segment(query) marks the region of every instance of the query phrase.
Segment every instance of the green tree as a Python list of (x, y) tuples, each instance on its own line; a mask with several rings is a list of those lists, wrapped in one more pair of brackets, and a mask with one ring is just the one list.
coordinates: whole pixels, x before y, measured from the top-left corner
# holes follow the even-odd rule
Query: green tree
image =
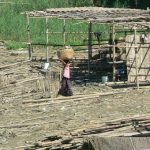
[(109, 7), (125, 7), (132, 8), (136, 8), (147, 9), (145, 8), (150, 7), (150, 0), (92, 0), (94, 5), (94, 6)]

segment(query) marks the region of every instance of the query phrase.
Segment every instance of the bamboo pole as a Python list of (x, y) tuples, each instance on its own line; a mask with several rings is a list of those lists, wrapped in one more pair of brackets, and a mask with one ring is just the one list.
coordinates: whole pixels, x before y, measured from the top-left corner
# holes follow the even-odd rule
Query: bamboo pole
[(64, 19), (63, 31), (64, 43), (64, 47), (66, 44), (66, 31), (65, 33), (66, 29), (66, 20)]
[(28, 46), (29, 54), (29, 59), (33, 58), (32, 57), (31, 47), (31, 43), (30, 30), (30, 22), (29, 15), (30, 14), (26, 13), (27, 27), (27, 32), (28, 44), (27, 42)]
[[(25, 60), (25, 61), (15, 63), (6, 65), (0, 66), (0, 69), (5, 69), (11, 67), (11, 70), (13, 66), (18, 65), (19, 65), (30, 62), (29, 60)], [(18, 68), (17, 67), (17, 69), (18, 69)]]
[(46, 122), (34, 123), (20, 124), (22, 123), (16, 124), (12, 124), (6, 125), (2, 126), (4, 125), (0, 126), (0, 130), (2, 128), (22, 128), (30, 126), (34, 126), (47, 124), (51, 123), (55, 123), (52, 121), (48, 121)]
[[(59, 104), (63, 103), (67, 103), (75, 101), (82, 101), (90, 99), (88, 100), (90, 100), (94, 98), (99, 98), (101, 96), (106, 96), (110, 95), (119, 94), (128, 93), (125, 91), (126, 92), (122, 91), (120, 92), (111, 92), (103, 93), (91, 94), (87, 96), (76, 97), (72, 98), (73, 97), (67, 97), (69, 98), (65, 97), (59, 98), (60, 97), (56, 98), (51, 98), (40, 100), (38, 101), (41, 103), (38, 103), (30, 105), (26, 105), (24, 106), (25, 108), (30, 107), (28, 108), (32, 107), (36, 107), (48, 105)], [(35, 100), (31, 100), (27, 101), (23, 101), (23, 104), (34, 103), (35, 103)]]
[(90, 75), (90, 60), (92, 57), (92, 23), (90, 20), (88, 28), (88, 75)]
[[(48, 50), (49, 50), (48, 47), (49, 34), (48, 25), (48, 19), (50, 18), (46, 17), (46, 61), (49, 62), (49, 60), (48, 53), (49, 55)], [(48, 72), (46, 72), (45, 77), (45, 81), (46, 79), (48, 83), (51, 83), (51, 78), (48, 78)], [(50, 77), (52, 72), (51, 70), (51, 67), (49, 67)], [(46, 92), (47, 93), (44, 89), (44, 86), (43, 89), (46, 96), (47, 96)], [(48, 94), (49, 92), (50, 94), (50, 89), (49, 87)], [(44, 80), (43, 82), (43, 83), (45, 87)]]
[(34, 81), (36, 81), (40, 79), (44, 79), (46, 77), (35, 77), (33, 78), (28, 78), (21, 81), (15, 83), (15, 85), (21, 84), (25, 84), (26, 82), (30, 82), (30, 83)]
[[(88, 34), (88, 32), (65, 32), (65, 34), (82, 34), (80, 35), (84, 34)], [(62, 34), (62, 32), (48, 32), (48, 34)], [(64, 32), (65, 31), (67, 30), (63, 30), (63, 34)], [(65, 22), (64, 20), (64, 26), (65, 24), (66, 20)], [(93, 31), (92, 33), (94, 33)], [(66, 27), (66, 26), (65, 25), (65, 27)]]
[[(126, 46), (112, 45), (100, 45), (100, 48), (109, 48), (113, 47), (124, 48), (131, 48), (131, 46)], [(140, 46), (132, 46), (132, 48), (138, 48), (139, 50)], [(149, 48), (149, 46), (142, 46), (142, 48)]]
[(45, 32), (46, 40), (46, 61), (48, 62), (49, 61), (48, 58), (48, 41), (49, 37), (48, 30), (48, 17), (44, 18), (47, 20), (45, 20), (46, 22), (45, 26), (46, 24), (46, 34)]
[(113, 50), (113, 80), (114, 82), (116, 78), (115, 77), (116, 72), (115, 63), (115, 46), (116, 48), (115, 43), (115, 24), (113, 22), (112, 27), (112, 36)]
[(136, 36), (136, 28), (134, 28), (134, 37), (135, 51), (135, 59), (136, 73), (136, 81), (137, 89), (139, 89), (139, 83), (138, 70), (138, 49), (136, 47), (137, 43)]
[(24, 3), (20, 2), (22, 3), (10, 2), (0, 2), (0, 4), (8, 4), (21, 5), (32, 5), (29, 3)]

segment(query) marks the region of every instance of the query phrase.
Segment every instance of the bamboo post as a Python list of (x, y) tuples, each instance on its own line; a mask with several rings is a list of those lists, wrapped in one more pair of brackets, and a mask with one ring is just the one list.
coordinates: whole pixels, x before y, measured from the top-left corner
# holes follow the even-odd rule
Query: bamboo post
[(30, 24), (29, 15), (30, 14), (26, 13), (27, 27), (26, 26), (27, 30), (27, 36), (28, 40), (27, 38), (28, 42), (27, 44), (28, 44), (29, 55), (29, 59), (33, 58), (32, 57), (31, 47), (31, 43), (30, 30)]
[(135, 46), (134, 44), (135, 48), (135, 60), (136, 74), (136, 81), (137, 89), (139, 89), (139, 83), (138, 70), (138, 52), (137, 45), (136, 32), (136, 27), (134, 27), (134, 42)]
[[(52, 83), (51, 80), (52, 82), (51, 76), (50, 77), (48, 73), (47, 79), (48, 89), (48, 96), (51, 97), (51, 87)], [(51, 70), (50, 75), (51, 75), (52, 71)]]
[(113, 51), (113, 80), (114, 82), (116, 78), (115, 77), (116, 72), (115, 63), (115, 24), (113, 22), (112, 27), (112, 37)]
[(66, 44), (66, 31), (65, 33), (66, 29), (66, 20), (64, 19), (63, 31), (64, 43), (64, 47)]
[(43, 90), (44, 95), (46, 95), (45, 85), (44, 80), (46, 79), (41, 78), (40, 81), (41, 79), (41, 83)]
[(2, 75), (0, 75), (0, 86), (2, 86)]
[(48, 18), (47, 16), (45, 22), (46, 20), (46, 34), (45, 32), (46, 36), (46, 61), (49, 62), (48, 57), (48, 38), (49, 40), (48, 31)]
[(92, 23), (90, 20), (88, 28), (88, 76), (90, 73), (90, 60), (92, 57)]

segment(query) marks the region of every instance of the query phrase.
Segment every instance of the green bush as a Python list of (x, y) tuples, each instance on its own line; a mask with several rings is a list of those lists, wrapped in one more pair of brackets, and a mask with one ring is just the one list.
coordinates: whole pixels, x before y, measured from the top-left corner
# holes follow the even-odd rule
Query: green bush
[(8, 50), (17, 50), (23, 48), (27, 47), (26, 46), (25, 44), (21, 42), (11, 41), (7, 41), (6, 40), (5, 45)]

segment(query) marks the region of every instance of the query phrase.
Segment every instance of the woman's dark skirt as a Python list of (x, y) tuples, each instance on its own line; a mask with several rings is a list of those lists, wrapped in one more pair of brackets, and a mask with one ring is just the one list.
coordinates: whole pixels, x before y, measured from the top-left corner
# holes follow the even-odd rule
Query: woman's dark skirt
[(63, 77), (61, 82), (61, 86), (59, 90), (58, 94), (65, 96), (72, 96), (73, 94), (72, 90), (71, 89), (71, 83), (70, 79)]

